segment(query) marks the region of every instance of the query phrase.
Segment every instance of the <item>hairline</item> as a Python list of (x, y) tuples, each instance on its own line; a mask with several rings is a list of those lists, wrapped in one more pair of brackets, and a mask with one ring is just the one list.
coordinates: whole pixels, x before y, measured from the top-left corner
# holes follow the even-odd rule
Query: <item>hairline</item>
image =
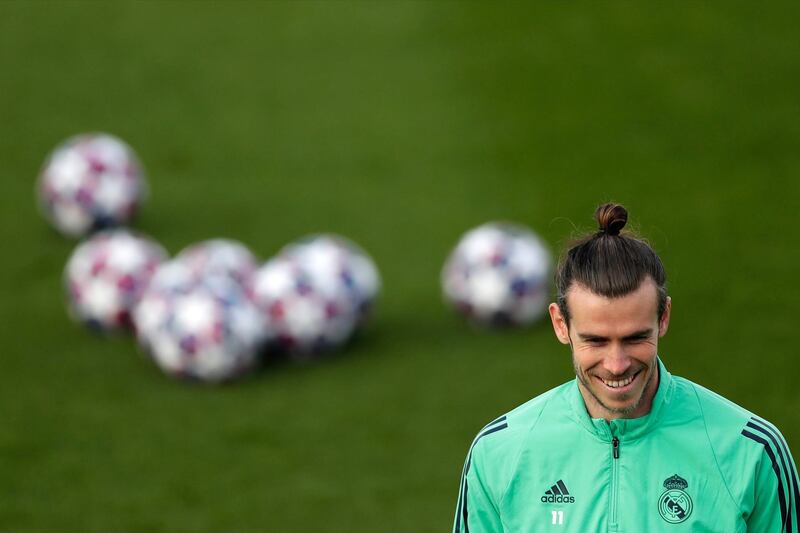
[(566, 298), (568, 292), (575, 286), (579, 286), (584, 288), (592, 294), (606, 298), (615, 299), (624, 297), (638, 290), (648, 279), (651, 280), (656, 289), (657, 304), (656, 313), (658, 319), (662, 319), (666, 308), (666, 301), (668, 297), (665, 285), (659, 285), (648, 272), (642, 278), (638, 285), (629, 291), (619, 295), (613, 296), (604, 295), (592, 289), (590, 286), (575, 279), (571, 280), (570, 284), (564, 292), (557, 294), (557, 305), (568, 328), (570, 324), (570, 315)]

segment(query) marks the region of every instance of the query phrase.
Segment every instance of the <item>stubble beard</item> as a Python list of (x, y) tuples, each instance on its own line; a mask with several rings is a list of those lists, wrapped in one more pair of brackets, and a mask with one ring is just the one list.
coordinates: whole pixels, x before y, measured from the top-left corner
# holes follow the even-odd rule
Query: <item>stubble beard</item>
[(656, 364), (655, 362), (644, 370), (649, 373), (646, 377), (646, 381), (637, 398), (630, 404), (624, 407), (616, 407), (608, 406), (595, 392), (592, 384), (590, 380), (576, 362), (573, 355), (573, 365), (575, 373), (584, 388), (593, 398), (601, 408), (611, 414), (625, 416), (629, 415), (637, 410), (640, 405), (656, 374), (655, 369)]

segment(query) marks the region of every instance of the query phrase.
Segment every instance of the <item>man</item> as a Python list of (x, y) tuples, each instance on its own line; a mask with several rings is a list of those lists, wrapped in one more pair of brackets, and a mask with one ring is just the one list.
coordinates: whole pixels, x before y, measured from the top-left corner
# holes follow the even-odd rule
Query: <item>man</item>
[(556, 272), (557, 300), (548, 309), (557, 338), (571, 349), (576, 379), (540, 395), (487, 425), (473, 441), (463, 471), (454, 525), (454, 532), (652, 532), (656, 531), (761, 532), (797, 532), (800, 525), (800, 488), (795, 464), (781, 433), (771, 424), (697, 384), (670, 374), (657, 355), (658, 340), (667, 333), (672, 303), (665, 290), (666, 275), (659, 257), (646, 242), (620, 231), (627, 221), (627, 212), (621, 205), (607, 204), (599, 207), (596, 216), (600, 229), (568, 249)]

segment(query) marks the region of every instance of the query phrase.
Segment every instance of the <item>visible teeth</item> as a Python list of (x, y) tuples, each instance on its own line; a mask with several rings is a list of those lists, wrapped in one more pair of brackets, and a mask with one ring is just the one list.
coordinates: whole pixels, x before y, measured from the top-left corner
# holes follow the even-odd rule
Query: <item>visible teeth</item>
[(605, 385), (611, 388), (616, 388), (623, 387), (631, 383), (636, 375), (634, 375), (622, 380), (603, 380)]

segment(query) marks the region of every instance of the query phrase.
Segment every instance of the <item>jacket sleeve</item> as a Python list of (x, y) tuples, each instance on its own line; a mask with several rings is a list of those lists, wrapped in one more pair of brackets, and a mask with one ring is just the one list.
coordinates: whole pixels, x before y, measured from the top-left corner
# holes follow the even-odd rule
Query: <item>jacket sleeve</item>
[(783, 532), (796, 533), (800, 531), (800, 492), (796, 466), (786, 443), (779, 431), (771, 425), (763, 434), (758, 435), (763, 438), (763, 451), (755, 475), (754, 506), (747, 520), (747, 531), (753, 533)]
[(482, 465), (479, 443), (476, 444), (467, 456), (462, 476), (453, 529), (454, 533), (500, 533), (504, 531), (497, 505), (485, 483), (485, 479), (482, 470)]

